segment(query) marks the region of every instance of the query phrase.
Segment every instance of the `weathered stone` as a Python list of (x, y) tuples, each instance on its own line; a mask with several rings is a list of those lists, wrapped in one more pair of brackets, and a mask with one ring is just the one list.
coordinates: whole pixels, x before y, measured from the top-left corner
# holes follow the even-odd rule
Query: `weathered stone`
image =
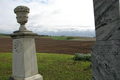
[(109, 40), (110, 38), (110, 36), (111, 38), (113, 34), (118, 28), (119, 30), (119, 24), (118, 26), (119, 22), (119, 0), (93, 0), (94, 2), (94, 7), (95, 21), (96, 36), (97, 41), (98, 40)]
[(12, 77), (11, 77), (7, 80), (17, 80), (15, 79)]
[[(23, 32), (23, 31), (30, 32), (26, 29), (26, 27), (25, 27), (25, 23), (27, 23), (28, 22), (28, 13), (29, 13), (29, 10), (31, 10), (28, 7), (25, 6), (18, 6), (14, 9), (14, 13), (18, 16), (16, 18), (17, 18), (17, 22), (20, 23), (20, 27), (18, 31), (15, 32), (19, 32), (20, 31), (20, 32)], [(30, 31), (31, 32), (31, 31)]]
[(12, 63), (13, 61), (12, 68), (12, 77), (8, 80), (12, 80), (10, 79), (15, 80), (43, 80), (43, 77), (39, 74), (38, 73), (38, 68), (37, 63), (36, 52), (35, 43), (34, 36), (38, 35), (37, 34), (32, 32), (33, 31), (28, 31), (26, 27), (25, 28), (25, 23), (27, 23), (28, 15), (27, 15), (29, 12), (29, 8), (25, 6), (19, 6), (15, 8), (14, 11), (17, 15), (17, 22), (20, 23), (21, 26), (20, 27), (18, 31), (16, 31), (12, 34), (11, 35), (12, 39), (13, 37), (13, 59)]
[[(104, 42), (104, 46), (103, 44), (99, 45), (101, 44), (98, 45), (97, 43), (103, 42), (101, 41), (96, 41), (96, 42), (92, 48), (91, 52), (92, 56), (92, 75), (94, 79), (92, 80), (120, 80), (120, 76), (119, 78), (120, 74), (119, 75), (120, 71), (120, 44), (114, 44), (120, 41), (118, 40), (119, 41), (115, 40), (116, 41), (112, 40), (110, 41), (102, 41)], [(108, 44), (108, 42), (110, 43), (112, 44)], [(98, 47), (95, 47), (96, 46)]]
[(92, 80), (120, 80), (120, 33), (120, 27), (119, 10), (119, 0), (93, 0), (94, 2), (94, 7), (95, 21), (96, 37), (96, 41), (94, 45), (91, 49), (92, 63)]

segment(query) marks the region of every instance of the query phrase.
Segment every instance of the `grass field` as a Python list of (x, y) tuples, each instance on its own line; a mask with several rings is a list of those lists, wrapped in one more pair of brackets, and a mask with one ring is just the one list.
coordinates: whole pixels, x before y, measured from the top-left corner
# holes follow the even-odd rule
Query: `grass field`
[(58, 40), (66, 40), (68, 38), (66, 37), (56, 36), (58, 37), (47, 37), (50, 38)]
[(10, 38), (10, 36), (0, 36), (0, 38)]
[[(71, 39), (69, 40), (73, 40), (86, 41), (96, 41), (96, 38), (88, 37), (75, 37), (75, 39)], [(50, 38), (58, 40), (68, 40), (67, 37), (62, 36), (64, 37), (58, 36), (54, 36), (56, 37), (47, 37)]]
[[(67, 39), (67, 36), (46, 36), (44, 37), (49, 38), (57, 40), (73, 40), (86, 41), (96, 41), (96, 38), (90, 37), (78, 37), (72, 36), (70, 37), (75, 37), (75, 39)], [(0, 35), (0, 38), (10, 38), (10, 36)], [(36, 35), (36, 37), (37, 37), (37, 36)]]
[[(38, 67), (39, 72), (43, 77), (44, 80), (92, 80), (91, 69), (91, 65), (90, 67), (91, 62), (89, 61), (74, 61), (73, 59), (74, 55), (59, 54), (37, 53), (37, 57)], [(9, 77), (12, 76), (12, 53), (0, 53), (0, 80), (8, 80)]]

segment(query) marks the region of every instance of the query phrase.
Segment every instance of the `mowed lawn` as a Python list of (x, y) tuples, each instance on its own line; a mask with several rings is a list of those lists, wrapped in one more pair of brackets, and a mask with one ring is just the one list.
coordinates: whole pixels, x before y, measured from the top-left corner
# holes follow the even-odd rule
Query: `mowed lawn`
[[(37, 57), (38, 67), (39, 73), (43, 76), (43, 80), (92, 80), (91, 68), (90, 64), (92, 63), (89, 61), (74, 61), (73, 56), (74, 58), (74, 55), (58, 54), (42, 53), (37, 53)], [(0, 80), (8, 80), (9, 77), (12, 76), (12, 53), (0, 53)]]

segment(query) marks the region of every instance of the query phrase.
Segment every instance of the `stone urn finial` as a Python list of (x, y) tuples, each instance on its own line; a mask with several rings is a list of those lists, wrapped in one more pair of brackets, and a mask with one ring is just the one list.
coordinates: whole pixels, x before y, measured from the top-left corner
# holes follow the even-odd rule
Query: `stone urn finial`
[(18, 6), (14, 9), (14, 13), (17, 15), (16, 19), (17, 17), (17, 21), (20, 25), (19, 31), (22, 32), (27, 31), (26, 27), (25, 26), (26, 22), (27, 24), (28, 18), (28, 14), (30, 10), (28, 7), (24, 6)]

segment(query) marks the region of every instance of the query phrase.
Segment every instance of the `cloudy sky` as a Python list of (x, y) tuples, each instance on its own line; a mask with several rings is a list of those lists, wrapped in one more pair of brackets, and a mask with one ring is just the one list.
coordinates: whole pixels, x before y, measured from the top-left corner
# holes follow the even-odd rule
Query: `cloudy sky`
[(70, 36), (87, 36), (91, 37), (95, 36), (94, 18), (93, 5), (93, 0), (0, 0), (0, 33), (14, 33), (12, 32), (18, 30), (20, 25), (17, 23), (16, 19), (16, 15), (13, 10), (14, 10), (14, 8), (20, 5), (24, 5), (30, 8), (30, 13), (28, 14), (29, 18), (28, 19), (28, 23), (26, 23), (26, 26), (28, 30), (31, 30), (36, 33), (43, 35), (48, 35), (59, 36), (63, 35)]

